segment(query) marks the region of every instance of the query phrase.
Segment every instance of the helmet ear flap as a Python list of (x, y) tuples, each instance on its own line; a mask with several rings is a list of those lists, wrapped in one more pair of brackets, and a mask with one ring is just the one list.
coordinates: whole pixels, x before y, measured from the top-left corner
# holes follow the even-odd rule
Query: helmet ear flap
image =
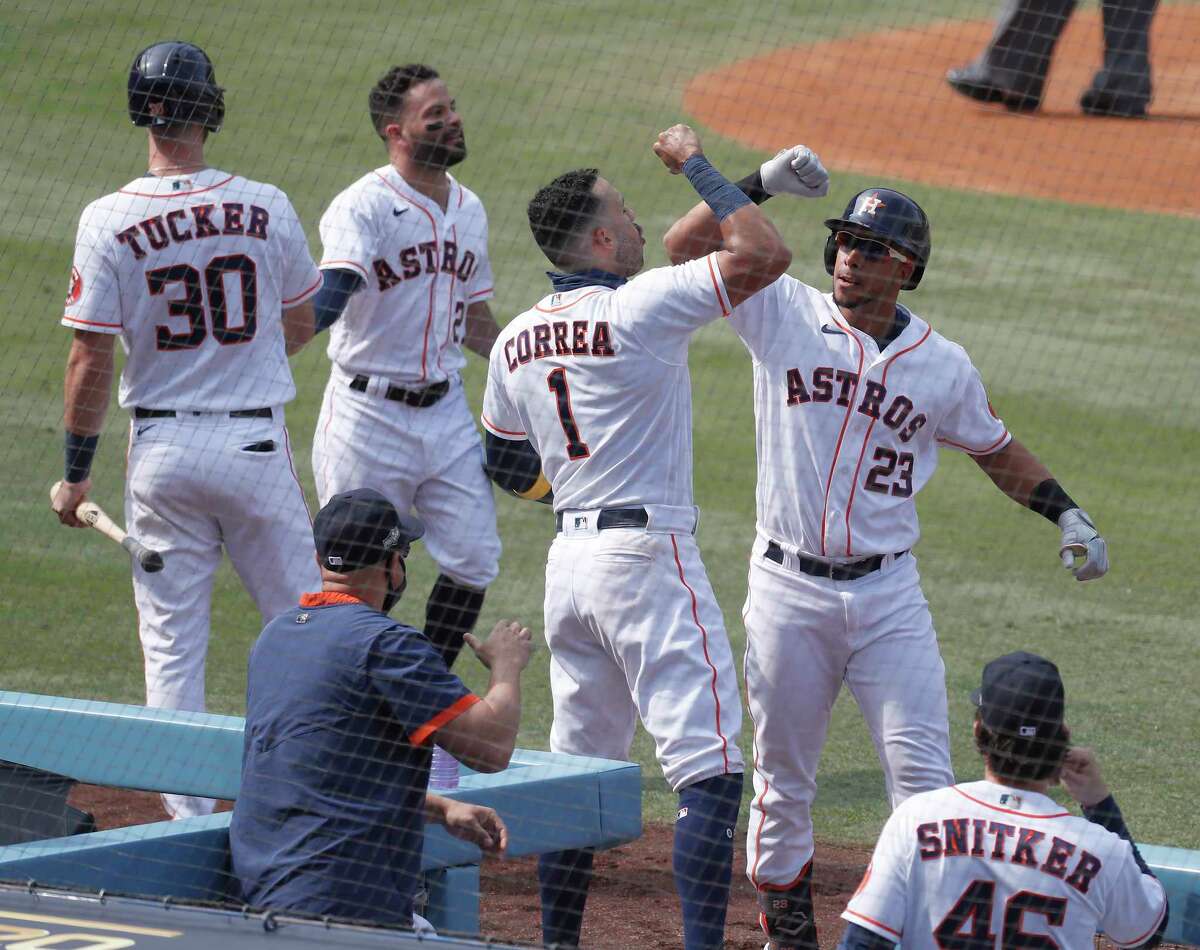
[(911, 275), (902, 288), (910, 291), (916, 289), (922, 279), (925, 268), (924, 264), (915, 261), (915, 266)]
[(835, 235), (832, 231), (827, 239), (824, 249), (824, 264), (828, 275), (833, 276), (837, 250)]

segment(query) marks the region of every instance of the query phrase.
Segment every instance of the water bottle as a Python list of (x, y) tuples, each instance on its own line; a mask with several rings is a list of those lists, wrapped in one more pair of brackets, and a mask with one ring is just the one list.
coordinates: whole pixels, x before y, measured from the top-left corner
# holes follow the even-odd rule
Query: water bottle
[(455, 758), (439, 746), (434, 745), (430, 771), (429, 788), (436, 790), (445, 790), (458, 788), (459, 780), (460, 764)]

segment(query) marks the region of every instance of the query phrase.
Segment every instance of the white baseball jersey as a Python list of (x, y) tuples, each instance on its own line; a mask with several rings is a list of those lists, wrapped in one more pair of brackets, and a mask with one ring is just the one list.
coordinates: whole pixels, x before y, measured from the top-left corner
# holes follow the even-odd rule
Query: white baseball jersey
[(320, 220), (323, 253), (321, 269), (350, 269), (364, 278), (367, 284), (352, 296), (341, 319), (331, 329), (327, 355), (344, 373), (385, 377), (403, 386), (422, 387), (446, 380), (466, 365), (460, 344), (464, 340), (466, 307), (493, 297), (493, 279), (488, 253), (488, 222), (479, 198), (451, 177), (447, 210), (412, 188), (390, 164), (366, 174), (335, 198)]
[(213, 169), (187, 175), (139, 178), (117, 192), (89, 204), (80, 218), (69, 293), (62, 324), (71, 328), (119, 335), (127, 355), (119, 390), (120, 406), (212, 412), (283, 405), (296, 393), (286, 356), (281, 311), (313, 297), (322, 283), (294, 209), (286, 195), (276, 187)]
[(975, 454), (989, 454), (1004, 448), (1011, 436), (990, 408), (979, 374), (962, 348), (933, 331), (926, 322), (912, 314), (906, 328), (881, 354), (874, 338), (849, 326), (829, 295), (786, 275), (737, 307), (729, 320), (753, 356), (758, 465), (757, 516), (759, 532), (798, 551), (837, 562), (910, 549), (920, 537), (914, 498), (935, 472), (940, 446)]
[(683, 507), (693, 505), (692, 472), (691, 398), (687, 353), (690, 337), (701, 326), (729, 312), (728, 299), (714, 254), (685, 264), (649, 270), (615, 289), (596, 285), (549, 295), (510, 322), (502, 331), (491, 352), (482, 423), (497, 436), (511, 440), (529, 440), (541, 458), (544, 473), (553, 488), (556, 511), (653, 504)]
[(969, 946), (1090, 948), (1099, 929), (1120, 947), (1136, 946), (1154, 934), (1167, 908), (1166, 895), (1159, 881), (1139, 870), (1129, 843), (1099, 825), (1070, 814), (1047, 796), (982, 781), (958, 785), (914, 796), (896, 809), (884, 828), (863, 881), (842, 917), (893, 941), (902, 941), (905, 950), (937, 950), (942, 947)]

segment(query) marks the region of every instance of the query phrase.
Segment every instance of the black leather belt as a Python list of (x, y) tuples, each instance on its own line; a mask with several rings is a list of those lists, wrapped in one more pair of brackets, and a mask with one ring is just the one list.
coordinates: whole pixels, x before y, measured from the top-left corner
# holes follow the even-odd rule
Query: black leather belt
[[(401, 402), (412, 407), (421, 408), (432, 406), (447, 394), (450, 388), (448, 379), (419, 390), (410, 390), (389, 384), (384, 394), (386, 399)], [(369, 382), (369, 377), (360, 374), (355, 376), (349, 383), (349, 388), (357, 392), (366, 393)]]
[[(639, 507), (621, 508), (601, 509), (596, 519), (596, 530), (603, 530), (617, 528), (645, 528), (648, 524), (648, 514), (645, 508)], [(562, 531), (563, 526), (563, 512), (558, 512), (555, 516), (556, 530)]]
[[(135, 407), (133, 413), (134, 419), (173, 418), (180, 416), (195, 416), (216, 414), (197, 411), (188, 411), (164, 410)], [(269, 419), (273, 417), (272, 409), (268, 406), (254, 409), (235, 410), (228, 413), (229, 418), (265, 418)]]
[[(880, 568), (886, 555), (876, 555), (856, 562), (837, 564), (816, 560), (798, 553), (797, 558), (799, 570), (811, 576), (822, 577), (837, 581), (855, 580), (874, 572)], [(781, 547), (776, 541), (769, 541), (763, 556), (768, 560), (781, 565), (785, 565), (785, 556)], [(896, 559), (907, 553), (907, 549), (893, 555)]]

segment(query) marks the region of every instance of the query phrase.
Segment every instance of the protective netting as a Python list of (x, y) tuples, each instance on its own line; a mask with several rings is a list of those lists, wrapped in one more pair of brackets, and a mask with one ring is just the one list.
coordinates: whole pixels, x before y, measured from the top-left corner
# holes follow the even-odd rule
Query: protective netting
[[(443, 931), (594, 946), (721, 946), (799, 946), (834, 945), (847, 921), (904, 946), (1078, 945), (1099, 929), (1126, 946), (1160, 926), (1161, 894), (1121, 838), (1198, 849), (1187, 763), (1200, 754), (1190, 556), (1198, 523), (1188, 471), (1197, 454), (1197, 255), (1200, 8), (1189, 4), (920, 0), (881, 4), (483, 2), (451, 5), (63, 3), (2, 9), (4, 355), (5, 623), (0, 746), (0, 877), (406, 927), (421, 913)], [(661, 873), (614, 893), (623, 851), (654, 840)], [(1170, 936), (1200, 943), (1200, 897), (1172, 908)], [(822, 852), (856, 847), (843, 885), (822, 869)], [(188, 822), (115, 832), (169, 815)]]

